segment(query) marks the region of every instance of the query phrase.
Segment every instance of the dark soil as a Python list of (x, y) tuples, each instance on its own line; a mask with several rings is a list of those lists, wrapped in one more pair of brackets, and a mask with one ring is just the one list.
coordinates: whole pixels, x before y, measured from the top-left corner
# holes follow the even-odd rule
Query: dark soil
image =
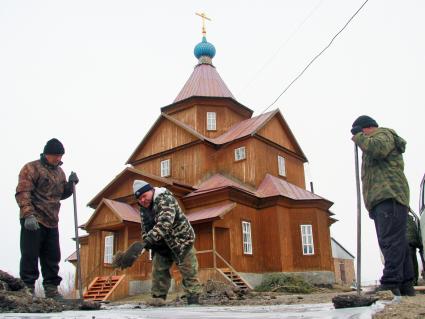
[(0, 270), (0, 313), (4, 312), (23, 313), (42, 313), (59, 312), (67, 310), (71, 310), (88, 309), (95, 310), (100, 308), (100, 305), (88, 302), (81, 303), (80, 301), (70, 300), (66, 300), (66, 302), (60, 302), (47, 298), (41, 298), (33, 297), (31, 293), (21, 279), (15, 278), (7, 273)]

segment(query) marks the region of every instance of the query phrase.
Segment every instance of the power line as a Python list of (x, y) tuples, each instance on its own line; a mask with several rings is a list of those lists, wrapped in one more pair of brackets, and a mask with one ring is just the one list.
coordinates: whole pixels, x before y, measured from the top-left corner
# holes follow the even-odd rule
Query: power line
[(307, 15), (303, 20), (293, 31), (290, 35), (279, 47), (274, 53), (258, 70), (249, 80), (247, 84), (243, 87), (242, 92), (244, 92), (253, 82), (258, 76), (275, 58), (278, 54), (290, 41), (298, 32), (317, 10), (322, 4), (324, 0), (321, 0)]
[(278, 101), (283, 94), (298, 80), (304, 73), (314, 62), (317, 59), (331, 46), (333, 42), (344, 30), (354, 18), (362, 9), (366, 4), (369, 0), (366, 0), (359, 8), (349, 19), (343, 27), (338, 31), (325, 48), (320, 51), (307, 65), (289, 84), (279, 95), (270, 105), (263, 110), (260, 114), (262, 114), (265, 112)]

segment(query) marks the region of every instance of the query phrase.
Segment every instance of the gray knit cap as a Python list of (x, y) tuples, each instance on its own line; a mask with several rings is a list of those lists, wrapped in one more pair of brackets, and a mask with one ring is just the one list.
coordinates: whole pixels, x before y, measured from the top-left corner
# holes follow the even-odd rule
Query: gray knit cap
[(133, 185), (133, 191), (136, 198), (137, 199), (144, 193), (154, 188), (148, 183), (142, 180), (134, 180)]

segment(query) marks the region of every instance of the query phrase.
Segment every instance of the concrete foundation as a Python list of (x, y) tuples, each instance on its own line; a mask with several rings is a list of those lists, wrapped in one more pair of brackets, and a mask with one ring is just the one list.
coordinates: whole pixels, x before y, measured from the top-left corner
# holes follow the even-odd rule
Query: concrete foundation
[[(146, 293), (151, 291), (152, 284), (152, 280), (150, 279), (148, 280), (137, 280), (129, 281), (129, 295), (131, 296), (143, 293)], [(170, 292), (175, 292), (176, 290), (175, 280), (173, 279), (172, 278), (171, 283)]]

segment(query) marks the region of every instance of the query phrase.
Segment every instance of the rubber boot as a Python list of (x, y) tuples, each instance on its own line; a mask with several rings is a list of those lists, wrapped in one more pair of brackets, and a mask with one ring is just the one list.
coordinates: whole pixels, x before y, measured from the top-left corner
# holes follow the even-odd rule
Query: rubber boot
[(199, 300), (199, 296), (198, 294), (194, 294), (192, 295), (188, 295), (187, 298), (188, 305), (193, 305), (200, 304)]
[(415, 296), (416, 294), (415, 290), (412, 283), (408, 282), (410, 283), (406, 283), (400, 286), (400, 290), (401, 296)]
[(34, 299), (35, 295), (35, 286), (30, 284), (26, 284), (26, 287), (28, 291), (32, 296)]
[(382, 291), (391, 291), (394, 296), (399, 296), (401, 295), (400, 290), (396, 285), (381, 284), (381, 285), (377, 287), (372, 291), (368, 294), (374, 294), (378, 293)]
[(51, 285), (46, 285), (45, 287), (44, 285), (45, 298), (50, 298), (60, 302), (65, 300), (64, 299), (63, 296), (59, 293), (58, 288), (57, 286)]
[(147, 304), (154, 307), (160, 307), (165, 305), (166, 303), (166, 295), (155, 296), (154, 294), (151, 299), (147, 301)]

